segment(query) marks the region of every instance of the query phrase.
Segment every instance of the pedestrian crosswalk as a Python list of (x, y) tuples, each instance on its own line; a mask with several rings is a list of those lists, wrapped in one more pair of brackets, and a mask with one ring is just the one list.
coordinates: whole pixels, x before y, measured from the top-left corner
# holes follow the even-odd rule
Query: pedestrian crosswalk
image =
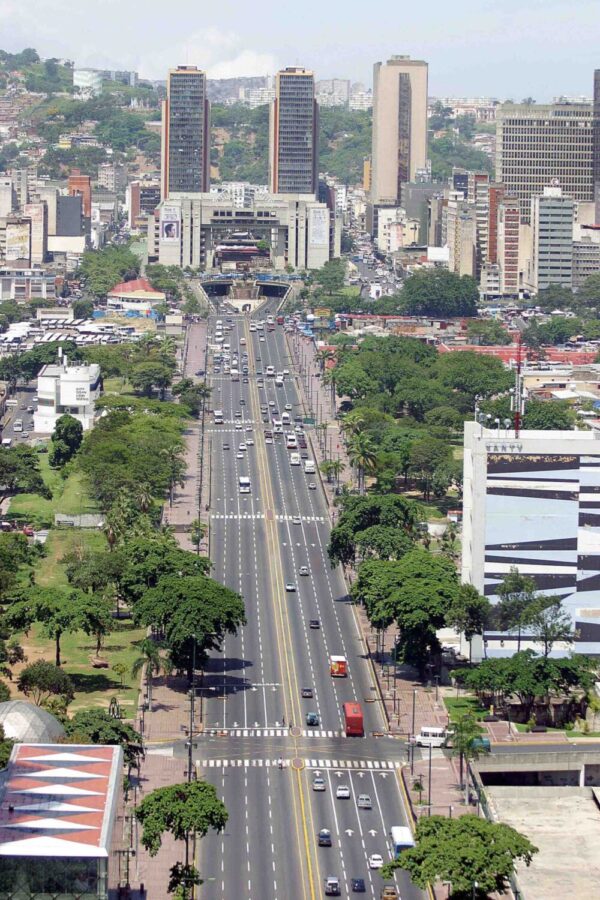
[[(402, 768), (402, 762), (398, 760), (367, 760), (361, 759), (357, 760), (317, 759), (305, 758), (300, 761), (305, 769), (316, 770), (330, 769), (339, 770), (366, 770), (376, 772), (395, 770)], [(205, 768), (260, 768), (279, 767), (286, 768), (291, 765), (292, 760), (283, 758), (266, 759), (258, 758), (242, 759), (228, 758), (200, 760), (198, 766)]]
[[(212, 736), (237, 737), (290, 737), (290, 730), (282, 727), (276, 728), (238, 728), (216, 729), (208, 730), (207, 733)], [(302, 737), (316, 738), (346, 738), (346, 732), (339, 730), (302, 729), (301, 734)]]
[[(292, 522), (296, 524), (313, 522), (318, 523), (326, 522), (326, 518), (321, 516), (298, 516), (279, 514), (275, 514), (275, 520), (279, 522)], [(264, 513), (211, 513), (211, 519), (225, 519), (229, 520), (250, 519), (265, 519)]]

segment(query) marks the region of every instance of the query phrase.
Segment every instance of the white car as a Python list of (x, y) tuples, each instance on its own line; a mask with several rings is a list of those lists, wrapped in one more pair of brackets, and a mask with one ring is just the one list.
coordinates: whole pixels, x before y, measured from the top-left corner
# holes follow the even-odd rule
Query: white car
[(262, 336), (260, 336), (259, 339), (260, 342), (265, 342), (265, 338)]
[(243, 426), (241, 422), (236, 422), (235, 425), (235, 430), (237, 431), (241, 431)]
[(292, 409), (292, 404), (288, 403), (285, 406), (285, 410), (287, 411), (291, 411)]
[(292, 522), (293, 520), (293, 524), (297, 524), (295, 525), (301, 524), (301, 517), (297, 516), (294, 516)]
[(308, 484), (308, 488), (311, 490), (316, 490), (317, 488), (317, 484), (314, 482), (312, 482)]
[(380, 869), (383, 865), (383, 857), (379, 854), (375, 853), (371, 854), (368, 860), (368, 864), (370, 869)]
[(254, 446), (254, 440), (251, 438), (247, 438), (246, 441), (246, 445), (247, 447), (252, 446)]
[(302, 576), (309, 576), (309, 570), (307, 566), (301, 566), (299, 569), (299, 575)]
[(338, 785), (336, 792), (336, 798), (341, 799), (350, 799), (350, 789), (348, 785)]
[(313, 779), (312, 785), (313, 791), (324, 792), (326, 791), (326, 785), (325, 781), (322, 777), (318, 776)]
[(236, 458), (239, 459), (244, 459), (244, 453), (238, 451), (236, 454)]
[(283, 369), (283, 374), (284, 376), (288, 376), (290, 374), (290, 370), (286, 368)]
[(294, 583), (290, 582), (286, 582), (285, 585), (285, 591), (288, 592), (295, 592), (296, 590), (296, 586)]
[(269, 406), (272, 407), (276, 406), (275, 405), (275, 401), (274, 400), (270, 400), (269, 402)]
[(245, 442), (243, 442), (239, 444), (238, 450), (239, 452), (243, 452), (246, 451), (247, 447)]

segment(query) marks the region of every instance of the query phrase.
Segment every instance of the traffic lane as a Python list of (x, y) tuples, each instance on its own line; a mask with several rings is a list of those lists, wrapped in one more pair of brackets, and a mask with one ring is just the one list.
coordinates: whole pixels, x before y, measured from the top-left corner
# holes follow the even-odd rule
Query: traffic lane
[[(400, 785), (402, 776), (398, 770), (394, 773), (376, 772), (371, 773), (371, 784), (370, 791), (373, 801), (374, 818), (378, 824), (373, 824), (373, 829), (379, 833), (372, 835), (369, 829), (365, 840), (370, 852), (378, 852), (383, 856), (384, 860), (393, 858), (393, 850), (390, 838), (391, 828), (396, 825), (409, 826), (412, 832), (413, 827), (405, 808), (404, 798)], [(424, 900), (429, 895), (413, 884), (405, 870), (398, 869), (395, 874), (395, 880), (402, 900)]]
[[(314, 843), (319, 869), (319, 889), (317, 893), (319, 897), (324, 895), (324, 880), (329, 876), (336, 876), (340, 882), (342, 896), (350, 895), (349, 885), (345, 868), (342, 843), (332, 805), (331, 784), (325, 770), (315, 769), (316, 770), (304, 769), (304, 780), (310, 795), (310, 802), (314, 827), (311, 837)], [(322, 829), (331, 831), (332, 847), (318, 847), (318, 832)], [(325, 790), (314, 790), (313, 786), (316, 778), (322, 779), (325, 784)]]

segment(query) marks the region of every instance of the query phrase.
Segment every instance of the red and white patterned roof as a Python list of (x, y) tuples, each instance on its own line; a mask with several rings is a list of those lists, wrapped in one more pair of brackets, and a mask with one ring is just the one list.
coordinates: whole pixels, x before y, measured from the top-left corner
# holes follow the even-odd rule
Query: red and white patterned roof
[(116, 746), (19, 744), (14, 747), (0, 789), (0, 856), (63, 857), (108, 857), (122, 766), (122, 750)]

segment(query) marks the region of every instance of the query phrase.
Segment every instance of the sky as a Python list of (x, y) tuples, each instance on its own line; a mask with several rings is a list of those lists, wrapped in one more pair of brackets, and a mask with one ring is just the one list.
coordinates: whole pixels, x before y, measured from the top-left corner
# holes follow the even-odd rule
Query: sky
[(394, 3), (389, 0), (303, 0), (298, 4), (269, 0), (202, 2), (191, 0), (0, 0), (0, 48), (13, 52), (32, 46), (43, 56), (73, 59), (78, 66), (136, 69), (143, 78), (164, 79), (168, 68), (181, 64), (197, 65), (214, 78), (271, 74), (284, 65), (303, 65), (314, 70), (317, 78), (345, 77), (371, 85), (373, 62), (404, 53), (429, 62), (429, 93), (434, 96), (490, 96), (517, 100), (530, 95), (542, 102), (558, 95), (591, 95), (594, 67), (600, 67), (600, 0), (467, 0), (431, 0), (427, 3)]

